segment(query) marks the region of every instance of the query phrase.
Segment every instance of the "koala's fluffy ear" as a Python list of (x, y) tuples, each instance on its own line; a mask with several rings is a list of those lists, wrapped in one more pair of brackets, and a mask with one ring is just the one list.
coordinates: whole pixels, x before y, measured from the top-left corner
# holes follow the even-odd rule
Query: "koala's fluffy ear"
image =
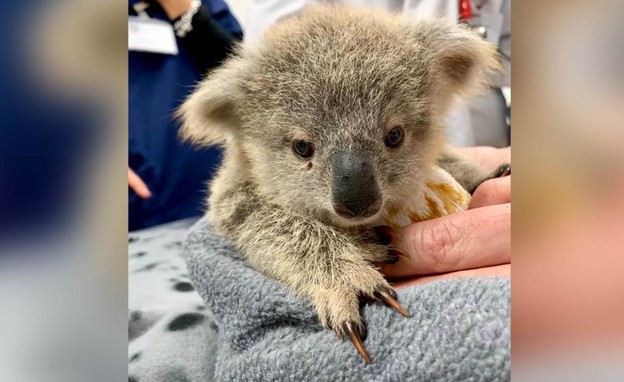
[(176, 116), (182, 120), (182, 126), (180, 132), (181, 138), (200, 145), (212, 145), (225, 143), (228, 137), (235, 136), (241, 125), (239, 110), (240, 112), (244, 98), (244, 91), (242, 87), (243, 73), (242, 61), (238, 58), (234, 58), (212, 72), (206, 79), (201, 82), (193, 93), (181, 106), (176, 112)]
[(469, 96), (479, 92), (492, 80), (494, 75), (498, 74), (501, 70), (501, 65), (496, 46), (486, 41), (474, 31), (462, 25), (450, 25), (443, 21), (426, 21), (415, 26), (418, 42), (423, 45), (431, 59), (431, 71), (442, 91), (448, 94), (459, 94)]

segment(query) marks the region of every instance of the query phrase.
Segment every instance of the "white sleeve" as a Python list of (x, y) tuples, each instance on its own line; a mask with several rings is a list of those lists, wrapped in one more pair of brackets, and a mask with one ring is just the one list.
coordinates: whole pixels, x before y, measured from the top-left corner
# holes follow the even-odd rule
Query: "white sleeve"
[(453, 24), (457, 23), (459, 16), (459, 4), (458, 0), (405, 0), (403, 6), (403, 13), (409, 15), (414, 20), (434, 18), (442, 18)]
[(262, 34), (267, 28), (281, 20), (286, 19), (297, 14), (308, 6), (327, 2), (328, 1), (316, 0), (251, 0), (245, 17), (244, 28), (244, 39), (246, 43), (252, 41)]
[(451, 23), (456, 23), (458, 18), (458, 0), (250, 0), (244, 22), (244, 38), (246, 42), (253, 41), (269, 27), (274, 24), (297, 14), (310, 5), (326, 3), (339, 4), (350, 6), (364, 6), (384, 9), (391, 12), (402, 12), (412, 16), (415, 20), (425, 18), (446, 18)]

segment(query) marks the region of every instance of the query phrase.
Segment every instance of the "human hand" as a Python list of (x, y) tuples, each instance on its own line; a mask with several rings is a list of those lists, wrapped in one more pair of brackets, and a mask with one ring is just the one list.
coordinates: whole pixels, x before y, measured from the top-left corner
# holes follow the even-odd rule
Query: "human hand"
[[(396, 264), (382, 266), (382, 272), (390, 279), (401, 279), (394, 283), (395, 288), (454, 277), (510, 275), (511, 247), (510, 241), (511, 215), (511, 176), (486, 181), (478, 187), (473, 196), (468, 210), (439, 218), (414, 224), (400, 230), (400, 237), (393, 238), (392, 245), (409, 254), (409, 258), (400, 258)], [(504, 160), (510, 161), (510, 150), (493, 151), (489, 153), (495, 153)], [(492, 162), (495, 168), (497, 162)], [(484, 156), (484, 162), (488, 159)]]
[(188, 11), (191, 7), (191, 0), (157, 0), (167, 15), (170, 20), (174, 20), (176, 19)]
[(128, 168), (128, 186), (140, 197), (144, 199), (148, 199), (152, 196), (151, 192), (143, 181), (132, 169)]

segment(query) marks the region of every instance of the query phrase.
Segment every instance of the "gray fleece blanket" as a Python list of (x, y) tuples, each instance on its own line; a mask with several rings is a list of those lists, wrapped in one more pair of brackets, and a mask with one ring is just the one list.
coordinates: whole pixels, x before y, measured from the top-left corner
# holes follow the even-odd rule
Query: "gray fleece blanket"
[(374, 363), (366, 366), (347, 339), (341, 343), (332, 332), (321, 328), (310, 306), (289, 294), (282, 285), (259, 274), (245, 265), (240, 255), (221, 239), (215, 236), (205, 221), (186, 220), (135, 232), (129, 236), (128, 355), (130, 382), (253, 381), (499, 381), (510, 380), (510, 283), (508, 278), (468, 278), (437, 282), (399, 290), (400, 300), (414, 315), (408, 319), (381, 305), (364, 306), (363, 313), (370, 327), (366, 344)]
[(200, 220), (191, 230), (185, 245), (190, 279), (204, 301), (208, 311), (219, 329), (216, 347), (216, 358), (212, 378), (219, 381), (500, 381), (510, 380), (510, 280), (506, 278), (465, 278), (431, 283), (398, 290), (399, 300), (414, 316), (408, 319), (381, 305), (370, 305), (363, 308), (363, 315), (368, 324), (368, 338), (365, 343), (374, 363), (366, 366), (349, 341), (340, 342), (332, 331), (320, 327), (311, 306), (291, 295), (283, 285), (260, 274), (246, 265), (241, 256), (225, 241), (214, 235), (207, 220)]

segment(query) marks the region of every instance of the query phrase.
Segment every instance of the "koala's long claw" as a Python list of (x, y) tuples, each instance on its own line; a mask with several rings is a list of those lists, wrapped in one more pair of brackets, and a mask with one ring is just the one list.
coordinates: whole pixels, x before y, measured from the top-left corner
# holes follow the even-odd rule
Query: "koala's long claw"
[(398, 248), (391, 245), (389, 245), (388, 248), (388, 261), (386, 261), (386, 263), (391, 264), (398, 262), (399, 258), (408, 259), (410, 259), (410, 256), (405, 252)]
[(362, 341), (360, 334), (357, 329), (356, 330), (351, 322), (346, 322), (343, 326), (343, 330), (347, 333), (351, 341), (356, 349), (360, 355), (364, 360), (366, 364), (371, 364), (371, 359)]
[(511, 165), (507, 163), (507, 164), (500, 165), (491, 175), (490, 177), (493, 178), (497, 178), (507, 176), (511, 174)]
[(375, 291), (375, 296), (401, 314), (406, 317), (411, 317), (411, 314), (402, 306), (398, 303), (396, 299), (396, 295), (394, 296), (386, 290)]
[(400, 232), (398, 229), (391, 226), (378, 226), (373, 228), (374, 231), (377, 237), (377, 242), (382, 245), (389, 245), (393, 239), (400, 237)]

